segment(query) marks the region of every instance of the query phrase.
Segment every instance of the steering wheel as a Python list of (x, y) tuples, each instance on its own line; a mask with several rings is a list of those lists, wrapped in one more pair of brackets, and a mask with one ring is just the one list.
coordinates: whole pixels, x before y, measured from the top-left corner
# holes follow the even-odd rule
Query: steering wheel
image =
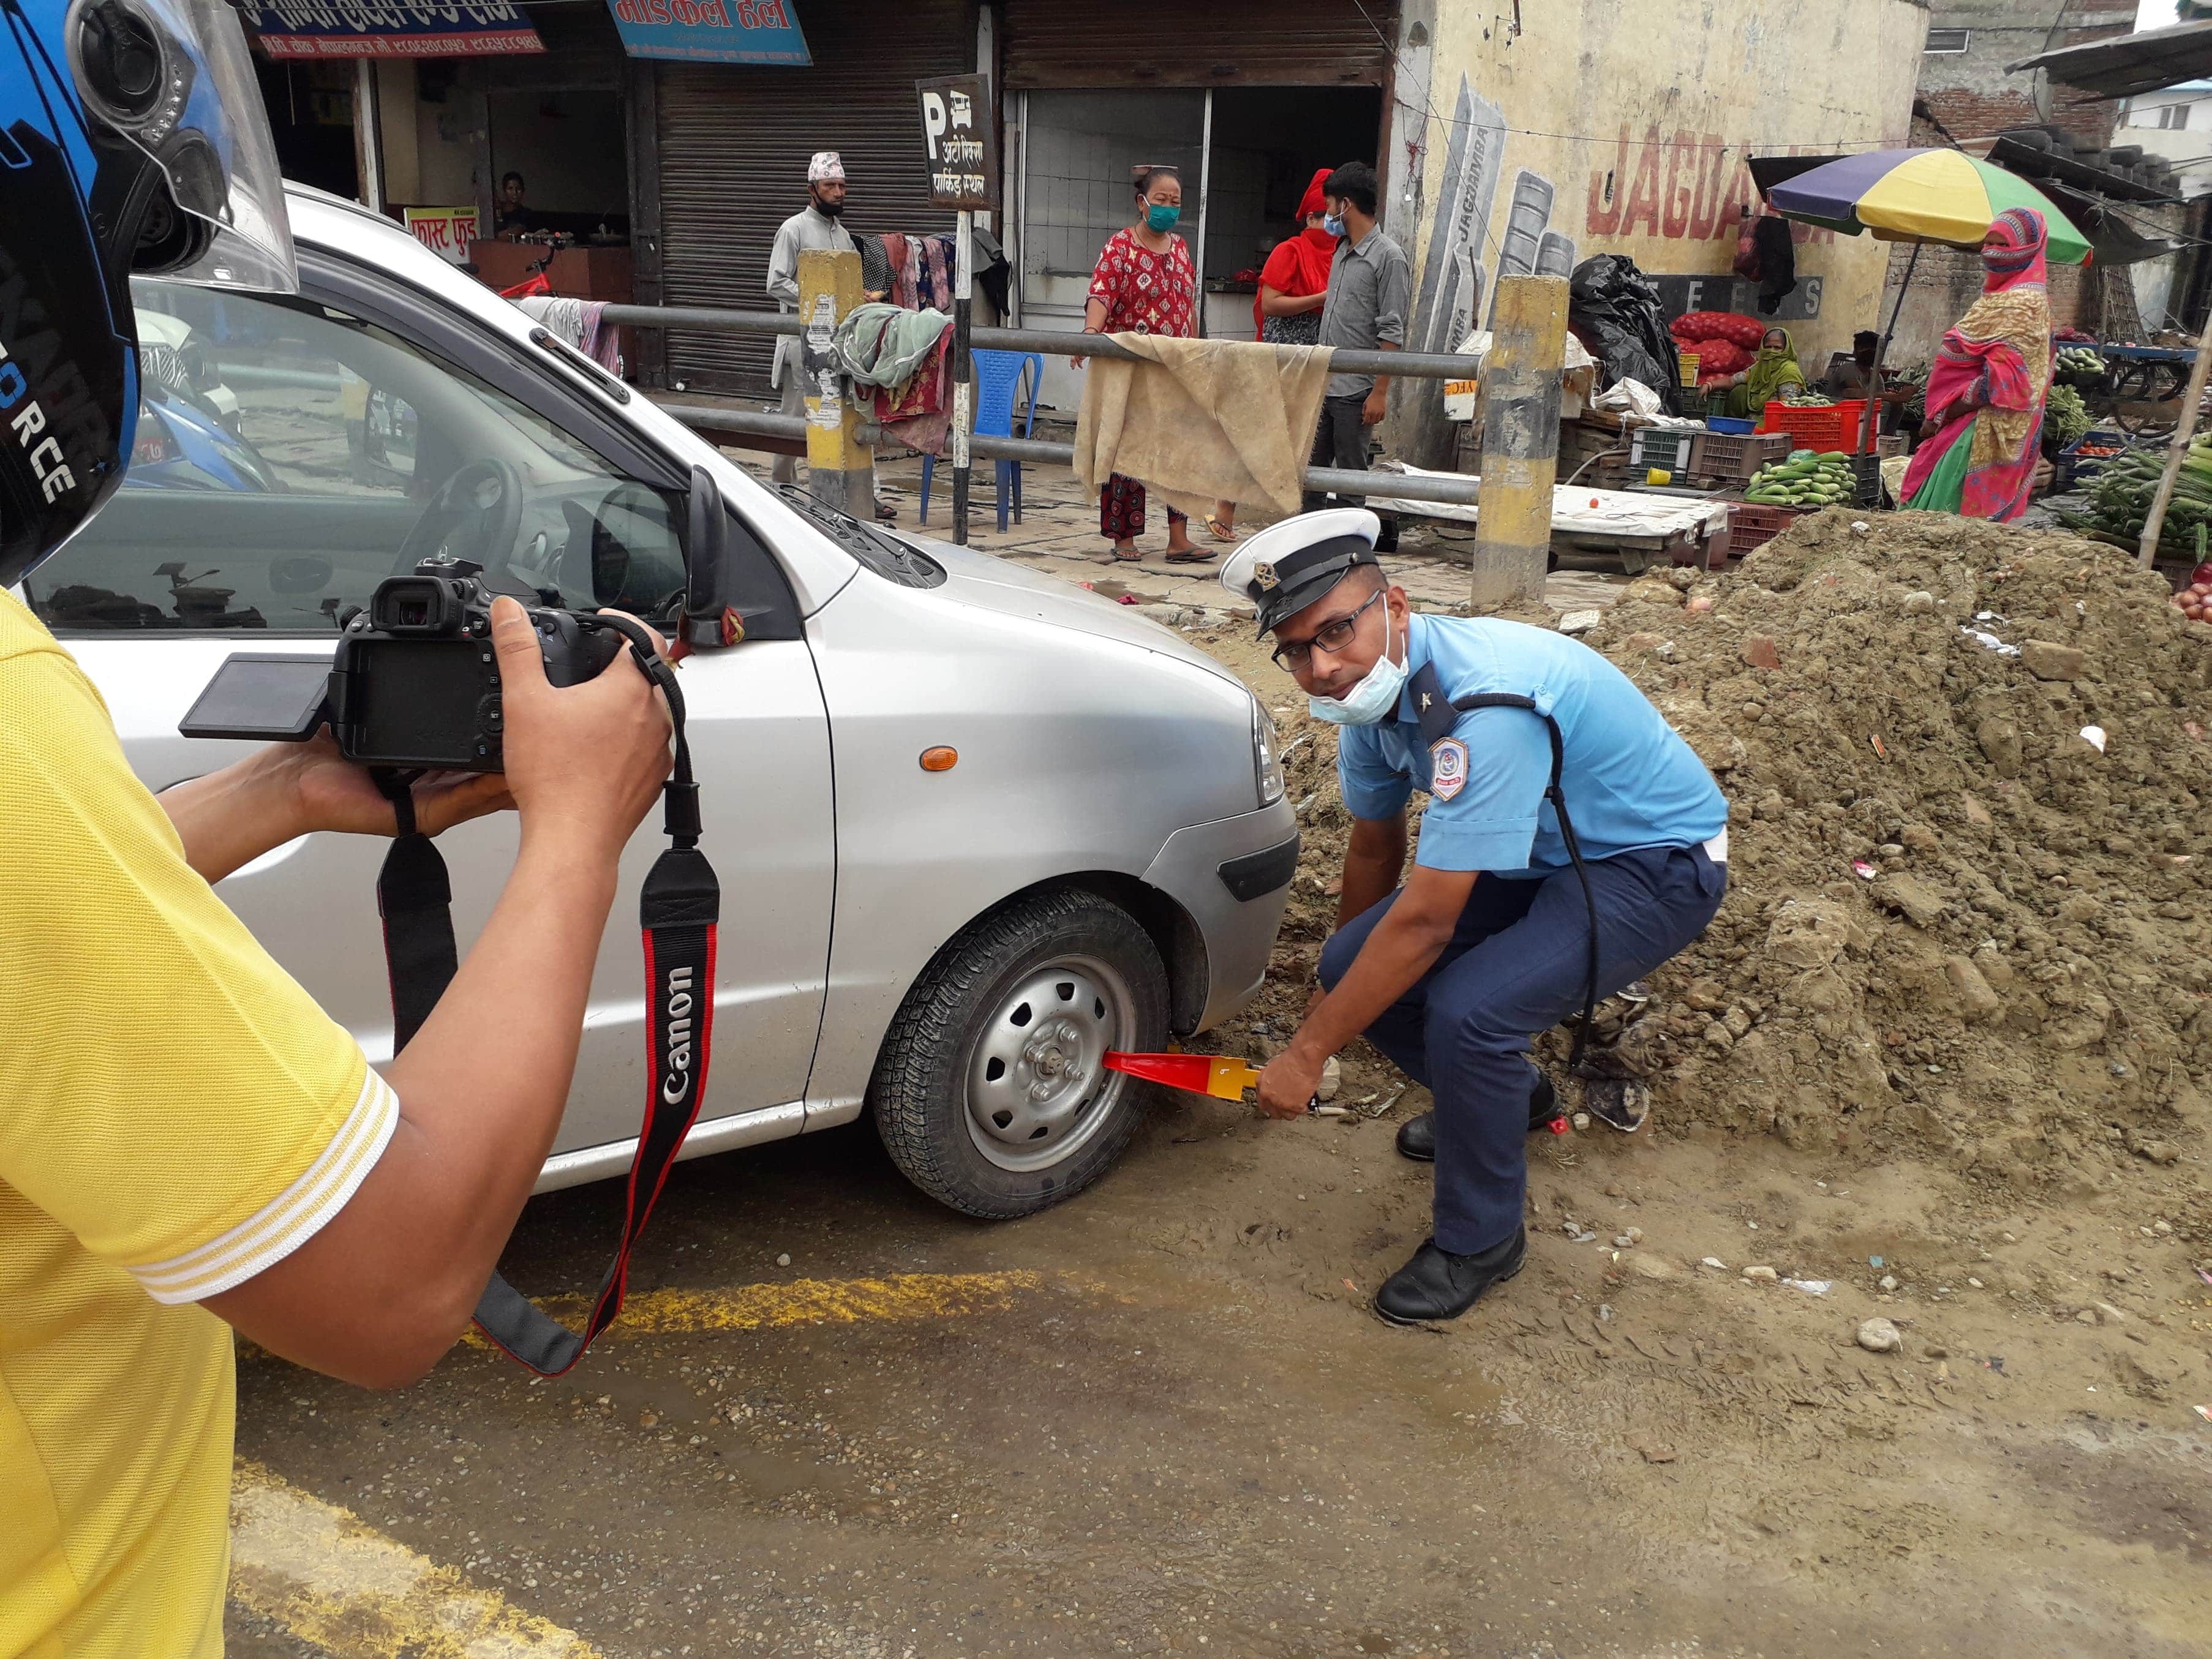
[[(395, 574), (411, 574), (420, 562), (445, 551), (448, 556), (472, 558), (489, 577), (505, 570), (517, 548), (524, 501), (523, 484), (518, 471), (501, 458), (485, 456), (463, 465), (441, 485), (404, 540), (396, 559)], [(453, 546), (457, 532), (471, 548)]]

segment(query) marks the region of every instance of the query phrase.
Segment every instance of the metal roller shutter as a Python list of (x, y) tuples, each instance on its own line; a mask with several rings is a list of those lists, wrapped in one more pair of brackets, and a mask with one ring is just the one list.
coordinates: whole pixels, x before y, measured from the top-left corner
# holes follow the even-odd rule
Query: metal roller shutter
[[(963, 0), (816, 0), (797, 7), (815, 64), (808, 70), (664, 63), (659, 66), (658, 125), (665, 304), (756, 310), (771, 308), (763, 284), (776, 227), (805, 204), (805, 170), (813, 151), (833, 149), (842, 154), (848, 179), (848, 226), (856, 234), (950, 232), (953, 216), (930, 208), (914, 84), (918, 78), (971, 69), (975, 33)], [(672, 332), (667, 342), (667, 376), (698, 389), (765, 393), (774, 344), (766, 338)]]
[(1270, 0), (1261, 16), (1247, 6), (1188, 4), (1188, 0), (1122, 0), (1113, 5), (1085, 6), (1066, 0), (1006, 0), (1002, 27), (1004, 82), (1008, 90), (1145, 87), (1382, 85), (1389, 65), (1396, 9), (1389, 0)]

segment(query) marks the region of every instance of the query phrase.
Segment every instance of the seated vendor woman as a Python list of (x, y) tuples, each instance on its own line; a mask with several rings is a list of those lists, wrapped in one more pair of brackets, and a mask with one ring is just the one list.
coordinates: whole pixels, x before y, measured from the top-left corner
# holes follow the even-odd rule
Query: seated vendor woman
[[(1352, 823), (1336, 930), (1321, 953), (1316, 997), (1288, 1046), (1261, 1074), (1259, 1105), (1272, 1116), (1303, 1115), (1329, 1057), (1363, 1034), (1435, 1097), (1435, 1110), (1401, 1131), (1400, 1152), (1434, 1164), (1433, 1234), (1376, 1293), (1376, 1310), (1401, 1324), (1453, 1318), (1524, 1265), (1525, 1135), (1553, 1115), (1553, 1085), (1528, 1059), (1532, 1037), (1648, 975), (1697, 939), (1717, 910), (1725, 886), (1727, 802), (1702, 763), (1631, 680), (1597, 652), (1552, 630), (1494, 618), (1414, 615), (1376, 561), (1376, 515), (1359, 507), (1295, 515), (1255, 535), (1226, 562), (1220, 580), (1278, 641), (1273, 655), (1306, 693), (1314, 715), (1339, 726), (1338, 781)], [(1407, 805), (1417, 789), (1428, 796), (1409, 872)]]
[(1759, 350), (1740, 383), (1728, 392), (1724, 413), (1732, 416), (1757, 418), (1769, 402), (1780, 400), (1790, 390), (1802, 394), (1808, 381), (1797, 360), (1790, 332), (1780, 326), (1769, 329), (1763, 337)]

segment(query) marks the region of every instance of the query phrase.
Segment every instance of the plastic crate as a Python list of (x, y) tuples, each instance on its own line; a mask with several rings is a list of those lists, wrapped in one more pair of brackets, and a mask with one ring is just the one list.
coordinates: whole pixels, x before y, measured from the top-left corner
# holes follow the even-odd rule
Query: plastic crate
[(1730, 555), (1740, 556), (1765, 544), (1786, 530), (1800, 514), (1799, 508), (1739, 502), (1729, 506), (1728, 521), (1728, 550)]
[(1693, 469), (1695, 472), (1747, 483), (1761, 467), (1787, 459), (1793, 445), (1787, 434), (1735, 435), (1708, 431), (1698, 438)]
[(1686, 476), (1692, 471), (1697, 432), (1681, 428), (1647, 428), (1638, 431), (1632, 442), (1631, 465), (1632, 471), (1656, 468)]
[(1728, 434), (1740, 435), (1753, 433), (1756, 422), (1750, 418), (1714, 414), (1706, 416), (1706, 425), (1710, 432)]
[(2112, 446), (2124, 450), (2130, 446), (2127, 434), (2113, 429), (2093, 429), (2060, 453), (2055, 462), (2054, 489), (2061, 494), (2100, 473), (2117, 456), (2081, 456), (2078, 453), (2082, 445)]
[(1797, 447), (1824, 453), (1837, 451), (1852, 454), (1861, 451), (1861, 428), (1865, 404), (1863, 399), (1851, 399), (1825, 407), (1791, 406), (1778, 402), (1766, 404), (1759, 428), (1760, 433), (1787, 433)]
[(1877, 453), (1868, 453), (1853, 457), (1853, 464), (1856, 477), (1854, 495), (1855, 503), (1863, 507), (1880, 507), (1882, 501), (1882, 489), (1880, 468), (1883, 458)]
[(1710, 404), (1707, 394), (1693, 388), (1685, 388), (1678, 394), (1681, 414), (1686, 416), (1696, 417), (1705, 417)]

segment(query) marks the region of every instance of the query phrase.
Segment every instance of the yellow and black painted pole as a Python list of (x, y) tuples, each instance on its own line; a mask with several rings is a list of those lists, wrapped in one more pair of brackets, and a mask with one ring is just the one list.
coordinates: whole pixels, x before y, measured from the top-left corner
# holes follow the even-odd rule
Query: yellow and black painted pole
[(1478, 529), (1473, 560), (1471, 600), (1477, 613), (1497, 611), (1517, 602), (1540, 602), (1548, 567), (1569, 292), (1568, 280), (1558, 276), (1511, 276), (1499, 279), (1492, 321), (1493, 343), (1480, 368), (1480, 396), (1484, 425)]
[(866, 522), (872, 520), (874, 507), (873, 452), (860, 437), (867, 419), (852, 405), (830, 349), (836, 325), (862, 301), (862, 266), (858, 252), (805, 250), (799, 256), (799, 315), (805, 325), (800, 337), (805, 385), (808, 489), (812, 497)]

